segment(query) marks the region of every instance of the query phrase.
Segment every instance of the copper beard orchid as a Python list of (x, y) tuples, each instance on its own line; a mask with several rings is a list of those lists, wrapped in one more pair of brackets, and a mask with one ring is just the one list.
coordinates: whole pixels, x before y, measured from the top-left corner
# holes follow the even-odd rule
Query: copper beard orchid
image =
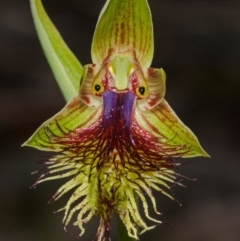
[[(138, 239), (138, 228), (141, 228), (141, 233), (154, 227), (146, 225), (139, 213), (135, 198), (141, 200), (146, 217), (157, 224), (162, 222), (149, 217), (146, 194), (150, 199), (154, 209), (157, 214), (156, 203), (151, 190), (156, 190), (173, 199), (167, 191), (172, 183), (182, 185), (178, 181), (179, 175), (175, 173), (175, 167), (181, 164), (175, 162), (173, 158), (182, 157), (208, 156), (201, 147), (196, 137), (179, 119), (164, 98), (166, 90), (165, 83), (166, 77), (163, 69), (154, 69), (149, 67), (153, 56), (153, 35), (151, 15), (148, 4), (146, 0), (107, 0), (99, 18), (92, 43), (92, 54), (93, 64), (86, 65), (83, 69), (66, 46), (45, 13), (40, 0), (31, 0), (33, 15), (43, 48), (57, 79), (63, 82), (70, 78), (69, 86), (74, 90), (69, 94), (65, 95), (66, 99), (76, 90), (76, 94), (61, 111), (44, 123), (40, 127), (24, 145), (47, 151), (56, 151), (55, 155), (43, 164), (48, 164), (48, 171), (40, 177), (34, 185), (49, 180), (71, 177), (64, 185), (60, 187), (50, 201), (55, 201), (71, 189), (72, 194), (65, 207), (59, 210), (65, 212), (63, 223), (66, 228), (74, 214), (78, 213), (74, 225), (79, 226), (82, 235), (84, 231), (83, 224), (87, 222), (95, 215), (100, 216), (100, 225), (96, 236), (98, 240), (106, 240), (109, 235), (109, 223), (113, 213), (117, 213), (120, 217), (127, 229), (129, 236)], [(65, 87), (60, 85), (64, 93), (68, 92), (66, 83)], [(80, 81), (80, 87), (77, 94), (76, 81)], [(56, 65), (61, 65), (57, 71)], [(58, 73), (63, 70), (62, 74)]]

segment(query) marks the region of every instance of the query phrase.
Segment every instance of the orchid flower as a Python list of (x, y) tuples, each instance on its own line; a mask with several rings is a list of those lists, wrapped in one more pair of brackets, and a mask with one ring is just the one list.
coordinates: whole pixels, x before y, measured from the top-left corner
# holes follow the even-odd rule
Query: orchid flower
[[(63, 223), (66, 228), (71, 221), (73, 216), (77, 212), (77, 217), (74, 225), (80, 227), (80, 236), (85, 232), (84, 225), (94, 216), (100, 216), (100, 223), (96, 236), (97, 241), (107, 240), (109, 237), (111, 216), (115, 213), (119, 216), (125, 226), (130, 237), (138, 240), (138, 235), (153, 228), (162, 221), (149, 216), (147, 197), (158, 215), (156, 201), (153, 195), (153, 190), (157, 190), (168, 197), (174, 199), (168, 191), (172, 184), (184, 185), (178, 179), (182, 176), (174, 171), (181, 164), (174, 159), (202, 156), (209, 156), (202, 148), (193, 132), (182, 123), (164, 98), (166, 91), (166, 76), (164, 70), (150, 67), (153, 56), (153, 31), (151, 15), (147, 0), (107, 0), (100, 14), (94, 34), (91, 53), (93, 63), (82, 67), (66, 45), (45, 12), (40, 0), (31, 0), (32, 11), (36, 27), (45, 53), (61, 89), (68, 103), (62, 110), (41, 125), (37, 130), (23, 145), (55, 153), (52, 157), (43, 163), (47, 165), (47, 172), (41, 175), (34, 185), (50, 180), (65, 178), (71, 178), (60, 187), (51, 199), (50, 203), (58, 199), (68, 192), (72, 194), (65, 206), (57, 211), (64, 211)], [(148, 226), (140, 215), (136, 199), (142, 204), (145, 216), (155, 224)]]

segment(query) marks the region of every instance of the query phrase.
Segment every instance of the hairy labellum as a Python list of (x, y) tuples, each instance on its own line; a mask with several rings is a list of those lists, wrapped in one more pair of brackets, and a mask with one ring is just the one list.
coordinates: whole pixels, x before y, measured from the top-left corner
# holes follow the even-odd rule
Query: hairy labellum
[[(57, 199), (72, 188), (76, 188), (67, 205), (61, 210), (65, 210), (64, 226), (68, 224), (73, 214), (79, 210), (78, 218), (74, 225), (78, 225), (82, 231), (81, 236), (84, 231), (83, 224), (87, 221), (94, 215), (99, 215), (101, 218), (101, 224), (98, 232), (98, 236), (103, 233), (109, 234), (110, 227), (109, 222), (113, 212), (118, 213), (126, 226), (131, 237), (137, 238), (137, 226), (141, 227), (143, 232), (153, 227), (148, 227), (139, 215), (135, 197), (136, 196), (142, 201), (145, 213), (148, 218), (155, 222), (162, 223), (154, 219), (149, 216), (145, 194), (149, 196), (156, 212), (156, 205), (151, 188), (155, 189), (172, 198), (172, 197), (156, 184), (159, 184), (166, 188), (169, 188), (167, 182), (172, 182), (176, 183), (174, 171), (175, 164), (170, 158), (159, 154), (159, 150), (163, 143), (139, 126), (133, 114), (136, 102), (136, 97), (132, 92), (117, 93), (110, 91), (106, 91), (103, 95), (103, 106), (101, 118), (86, 129), (80, 127), (66, 133), (59, 127), (65, 135), (62, 137), (57, 136), (48, 129), (46, 129), (50, 138), (52, 143), (58, 143), (62, 148), (61, 152), (50, 160), (50, 165), (48, 175), (54, 174), (50, 177), (43, 176), (35, 183), (37, 184), (44, 181), (73, 175), (73, 179), (68, 182), (59, 189), (53, 197), (51, 202)], [(80, 204), (75, 203), (80, 200)], [(62, 174), (63, 170), (67, 173)]]

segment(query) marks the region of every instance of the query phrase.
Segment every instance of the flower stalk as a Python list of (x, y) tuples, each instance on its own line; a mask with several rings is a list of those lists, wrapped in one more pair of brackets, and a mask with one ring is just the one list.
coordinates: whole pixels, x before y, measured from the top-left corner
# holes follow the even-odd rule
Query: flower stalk
[[(150, 216), (148, 208), (150, 202), (156, 214), (159, 214), (153, 192), (153, 189), (174, 200), (168, 190), (172, 184), (183, 185), (179, 180), (182, 176), (174, 171), (181, 163), (176, 158), (186, 158), (198, 156), (208, 156), (199, 143), (197, 138), (188, 127), (182, 123), (164, 98), (166, 91), (166, 76), (163, 69), (155, 69), (150, 67), (153, 56), (153, 30), (150, 10), (146, 0), (107, 0), (100, 14), (95, 31), (92, 44), (92, 57), (93, 63), (82, 67), (68, 48), (46, 14), (40, 0), (31, 0), (32, 12), (39, 37), (47, 58), (62, 91), (68, 103), (62, 110), (41, 125), (37, 130), (23, 145), (46, 151), (54, 151), (56, 154), (41, 163), (47, 165), (48, 171), (40, 176), (33, 186), (53, 179), (69, 178), (67, 182), (58, 189), (49, 202), (54, 202), (68, 192), (71, 193), (67, 204), (56, 212), (64, 211), (63, 223), (65, 230), (76, 215), (76, 221), (72, 224), (80, 229), (79, 237), (85, 233), (84, 224), (94, 216), (100, 216), (100, 222), (95, 239), (99, 241), (110, 240), (110, 222), (113, 212), (117, 214), (126, 228), (128, 237), (137, 240), (140, 234), (152, 229), (162, 222)], [(143, 208), (146, 219), (154, 224), (148, 225), (140, 215), (136, 199)]]

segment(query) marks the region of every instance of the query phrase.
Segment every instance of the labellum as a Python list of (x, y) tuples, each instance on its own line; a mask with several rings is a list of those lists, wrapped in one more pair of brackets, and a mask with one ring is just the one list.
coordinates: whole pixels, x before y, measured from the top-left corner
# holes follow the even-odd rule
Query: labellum
[[(64, 88), (63, 78), (54, 67), (59, 65), (72, 89), (65, 96), (66, 100), (72, 96), (67, 105), (58, 113), (50, 119), (43, 123), (24, 145), (47, 151), (53, 151), (57, 153), (44, 163), (48, 166), (48, 171), (40, 177), (34, 185), (50, 180), (71, 177), (68, 181), (60, 187), (51, 199), (50, 203), (58, 199), (68, 191), (71, 195), (65, 206), (57, 211), (64, 211), (63, 223), (65, 228), (69, 224), (74, 214), (78, 214), (74, 225), (80, 228), (80, 236), (85, 232), (84, 223), (88, 222), (93, 216), (100, 216), (100, 223), (96, 236), (97, 241), (108, 240), (110, 233), (110, 221), (113, 213), (119, 215), (127, 230), (129, 236), (138, 239), (138, 230), (142, 233), (153, 228), (159, 221), (149, 216), (147, 197), (158, 215), (153, 190), (157, 190), (170, 198), (174, 199), (167, 191), (173, 183), (182, 185), (179, 181), (180, 175), (175, 172), (176, 167), (181, 165), (173, 159), (181, 157), (185, 158), (199, 156), (208, 156), (202, 148), (194, 134), (179, 119), (164, 98), (166, 90), (165, 84), (166, 76), (163, 70), (150, 68), (153, 55), (153, 35), (151, 14), (146, 0), (108, 0), (103, 8), (99, 18), (93, 39), (92, 48), (92, 56), (93, 64), (86, 65), (82, 68), (65, 44), (48, 18), (39, 0), (31, 0), (33, 15), (40, 39), (50, 64), (63, 92)], [(136, 198), (140, 200), (146, 217), (155, 224), (148, 226), (139, 213)], [(76, 89), (76, 81), (80, 82), (80, 88)], [(53, 44), (59, 40), (57, 47)]]

